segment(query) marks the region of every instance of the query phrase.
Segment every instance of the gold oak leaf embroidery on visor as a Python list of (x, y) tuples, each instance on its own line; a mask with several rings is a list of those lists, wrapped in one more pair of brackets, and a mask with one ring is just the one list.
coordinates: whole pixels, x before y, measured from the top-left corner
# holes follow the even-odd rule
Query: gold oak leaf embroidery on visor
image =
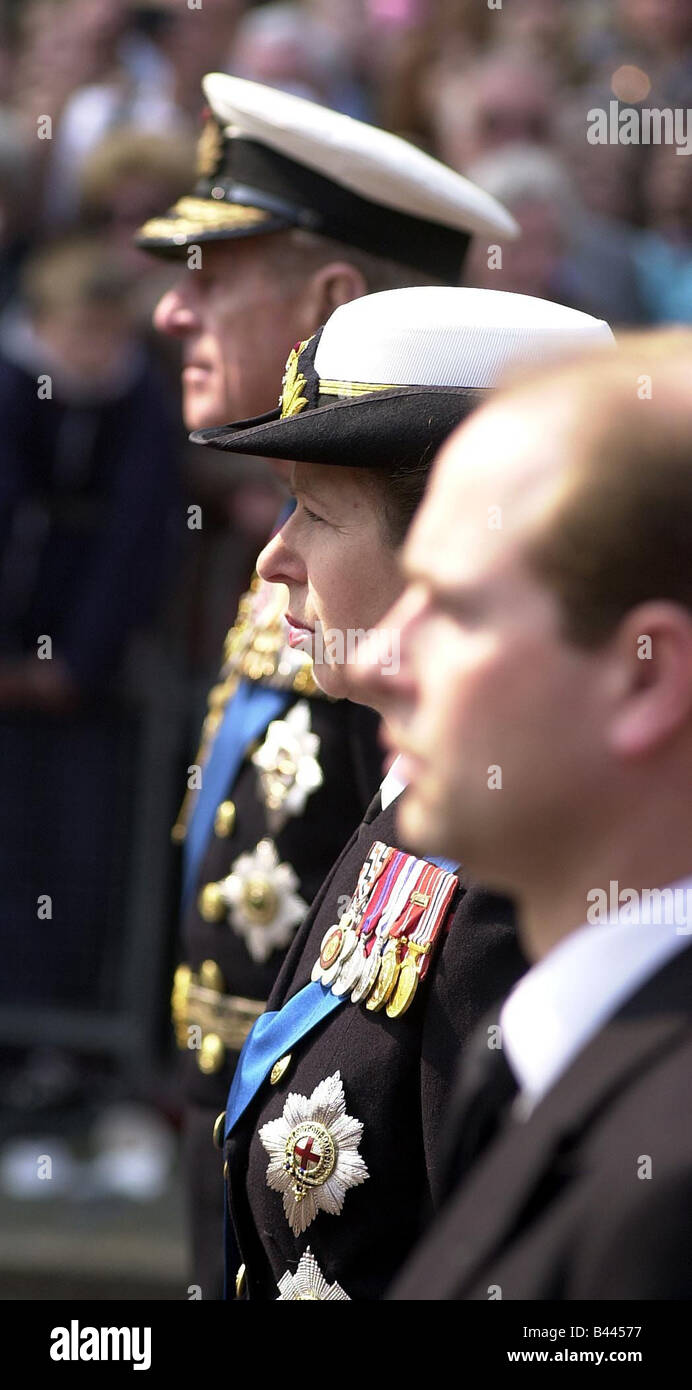
[(279, 402), (282, 419), (298, 414), (308, 403), (307, 397), (300, 395), (307, 383), (306, 377), (299, 371), (299, 360), (300, 354), (311, 339), (300, 342), (293, 348), (288, 358), (282, 382), (282, 392)]

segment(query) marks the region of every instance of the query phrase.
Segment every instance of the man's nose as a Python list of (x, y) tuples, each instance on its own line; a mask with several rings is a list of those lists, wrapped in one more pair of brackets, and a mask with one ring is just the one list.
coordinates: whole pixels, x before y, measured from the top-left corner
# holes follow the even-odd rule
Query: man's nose
[(199, 318), (188, 296), (180, 285), (176, 285), (167, 291), (161, 298), (154, 311), (153, 322), (157, 331), (173, 336), (183, 336), (199, 328)]

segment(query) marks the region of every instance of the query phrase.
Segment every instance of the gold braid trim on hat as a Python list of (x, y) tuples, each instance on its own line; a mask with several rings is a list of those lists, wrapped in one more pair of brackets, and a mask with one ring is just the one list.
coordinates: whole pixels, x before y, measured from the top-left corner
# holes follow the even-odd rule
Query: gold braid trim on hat
[(348, 398), (355, 397), (379, 391), (406, 389), (394, 383), (378, 383), (352, 382), (320, 379), (319, 388), (319, 395), (331, 395)]
[(232, 230), (236, 228), (258, 225), (270, 219), (270, 214), (261, 209), (233, 203), (215, 202), (202, 198), (189, 196), (181, 198), (165, 216), (150, 219), (141, 227), (139, 235), (143, 238), (178, 237), (184, 238), (212, 230)]

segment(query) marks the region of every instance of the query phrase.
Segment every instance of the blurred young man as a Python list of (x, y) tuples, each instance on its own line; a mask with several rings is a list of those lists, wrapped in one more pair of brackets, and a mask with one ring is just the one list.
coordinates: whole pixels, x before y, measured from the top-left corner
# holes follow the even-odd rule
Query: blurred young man
[(692, 1050), (692, 809), (692, 411), (689, 392), (692, 335), (639, 338), (621, 354), (536, 379), (481, 410), (446, 444), (405, 550), (406, 591), (384, 622), (401, 628), (402, 672), (386, 682), (381, 706), (402, 759), (396, 771), (409, 784), (400, 804), (399, 829), (415, 847), (464, 856), (477, 877), (518, 900), (523, 946), (535, 964), (470, 1044), (449, 1123), (448, 1204), (394, 1290), (400, 1299), (678, 1299), (692, 1294), (692, 1126), (688, 1101)]
[[(211, 110), (200, 141), (197, 184), (168, 213), (145, 224), (138, 237), (141, 247), (188, 261), (177, 283), (161, 300), (154, 319), (160, 331), (181, 339), (184, 419), (190, 430), (262, 414), (275, 407), (291, 345), (307, 340), (337, 307), (370, 291), (434, 281), (456, 283), (472, 231), (492, 241), (514, 233), (514, 223), (495, 200), (411, 146), (386, 133), (282, 92), (215, 73), (203, 82)], [(378, 721), (372, 711), (326, 701), (314, 683), (311, 656), (288, 643), (285, 589), (254, 579), (227, 639), (221, 678), (212, 691), (198, 761), (202, 766), (202, 787), (189, 798), (176, 830), (185, 845), (183, 928), (187, 962), (177, 973), (173, 1003), (177, 1037), (187, 1056), (186, 1121), (189, 1184), (192, 1198), (195, 1277), (205, 1297), (221, 1296), (221, 1161), (210, 1140), (244, 1039), (266, 1002), (290, 943), (324, 877), (381, 780), (381, 751), (376, 740)], [(235, 903), (229, 897), (240, 878), (251, 885)]]

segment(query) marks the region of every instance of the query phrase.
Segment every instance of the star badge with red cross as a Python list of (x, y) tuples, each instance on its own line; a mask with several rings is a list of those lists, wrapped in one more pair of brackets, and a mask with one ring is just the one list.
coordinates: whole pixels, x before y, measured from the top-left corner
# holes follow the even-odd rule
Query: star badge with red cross
[(347, 1114), (343, 1086), (338, 1072), (319, 1084), (309, 1098), (295, 1093), (289, 1094), (280, 1117), (265, 1124), (259, 1132), (259, 1137), (270, 1158), (267, 1170), (267, 1183), (270, 1188), (282, 1194), (284, 1211), (294, 1236), (304, 1232), (322, 1209), (335, 1216), (341, 1212), (347, 1191), (365, 1181), (370, 1174), (358, 1151), (363, 1125)]

